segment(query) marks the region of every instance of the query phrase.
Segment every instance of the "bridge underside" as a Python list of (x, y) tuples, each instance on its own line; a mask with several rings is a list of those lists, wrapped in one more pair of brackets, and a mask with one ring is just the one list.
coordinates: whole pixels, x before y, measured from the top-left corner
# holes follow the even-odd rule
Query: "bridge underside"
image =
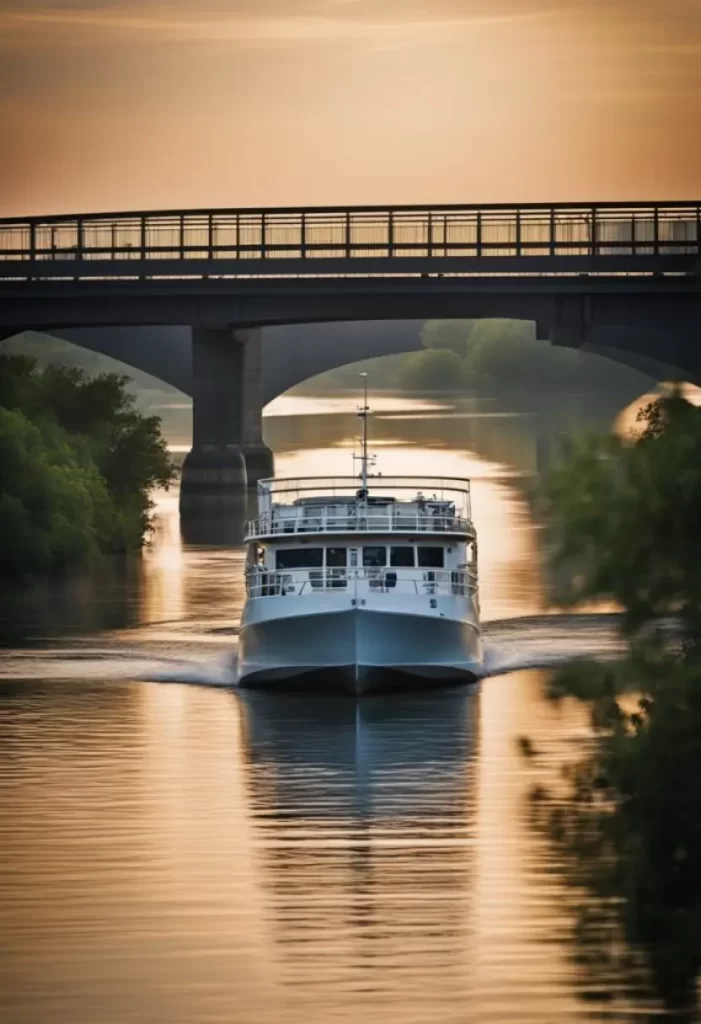
[(180, 501), (184, 520), (197, 527), (214, 515), (231, 524), (242, 518), (246, 487), (272, 472), (272, 455), (262, 442), (261, 411), (267, 401), (313, 374), (366, 357), (419, 349), (421, 324), (427, 319), (499, 317), (535, 321), (539, 336), (560, 345), (589, 348), (638, 366), (652, 363), (675, 366), (692, 379), (701, 374), (701, 289), (687, 277), (664, 277), (482, 278), (291, 282), (252, 281), (15, 283), (1, 288), (0, 333), (7, 334), (30, 328), (49, 332), (117, 357), (165, 380), (194, 397), (194, 447), (184, 466)]
[(500, 317), (535, 321), (538, 337), (551, 339), (556, 344), (605, 350), (627, 363), (632, 357), (677, 367), (691, 378), (701, 373), (701, 287), (695, 278), (667, 275), (659, 277), (549, 277), (389, 279), (275, 282), (266, 280), (232, 281), (53, 282), (8, 284), (0, 287), (0, 336), (31, 328), (52, 333), (119, 358), (162, 379), (188, 393), (192, 393), (191, 333), (197, 331), (263, 327), (264, 402), (311, 375), (358, 359), (420, 348), (417, 322), (432, 319)]

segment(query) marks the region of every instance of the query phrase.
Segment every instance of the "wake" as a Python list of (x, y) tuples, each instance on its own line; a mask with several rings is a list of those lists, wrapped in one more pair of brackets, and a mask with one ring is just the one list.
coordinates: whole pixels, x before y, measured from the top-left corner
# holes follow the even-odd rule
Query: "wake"
[[(177, 684), (232, 689), (238, 686), (238, 660), (235, 648), (216, 658), (180, 658), (164, 657), (161, 652), (149, 652), (138, 648), (110, 648), (36, 649), (5, 652), (0, 668), (0, 681), (91, 681), (144, 682), (156, 684)], [(618, 616), (610, 614), (589, 615), (544, 615), (483, 623), (483, 668), (480, 681), (521, 671), (553, 669), (581, 659), (613, 660), (622, 653), (623, 646), (617, 631)]]

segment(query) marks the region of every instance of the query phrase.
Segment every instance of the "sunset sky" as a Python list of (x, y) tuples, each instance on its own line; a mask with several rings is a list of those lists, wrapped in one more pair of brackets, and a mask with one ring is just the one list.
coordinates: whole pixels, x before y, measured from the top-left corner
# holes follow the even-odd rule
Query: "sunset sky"
[(0, 169), (1, 215), (161, 207), (679, 198), (701, 197), (701, 0), (0, 0), (0, 122), (4, 144)]

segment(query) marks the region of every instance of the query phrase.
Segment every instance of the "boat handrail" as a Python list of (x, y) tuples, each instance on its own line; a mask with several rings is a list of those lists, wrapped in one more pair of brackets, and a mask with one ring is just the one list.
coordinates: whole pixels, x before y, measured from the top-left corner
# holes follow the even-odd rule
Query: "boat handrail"
[[(318, 492), (329, 495), (334, 495), (339, 492), (354, 493), (361, 487), (359, 477), (350, 476), (310, 477), (268, 478), (258, 481), (258, 492), (267, 496), (293, 492)], [(368, 478), (368, 486), (370, 493), (374, 491), (431, 489), (435, 491), (470, 494), (470, 480), (463, 478), (420, 476), (395, 476), (373, 475)]]
[(300, 509), (300, 514), (296, 516), (277, 516), (273, 513), (265, 515), (255, 520), (247, 522), (245, 535), (247, 541), (269, 537), (292, 536), (296, 534), (362, 533), (371, 534), (400, 534), (415, 533), (454, 534), (469, 535), (474, 532), (471, 521), (463, 516), (405, 512), (401, 507), (393, 507), (389, 513), (366, 512), (363, 508), (351, 508), (343, 515), (328, 515), (328, 508), (334, 506), (317, 506), (313, 511)]
[(331, 505), (336, 497), (346, 502), (350, 499), (372, 505), (383, 499), (401, 504), (407, 504), (413, 501), (430, 501), (448, 502), (454, 505), (459, 515), (470, 517), (470, 480), (441, 477), (417, 476), (370, 476), (367, 480), (367, 495), (365, 495), (359, 479), (354, 476), (308, 476), (295, 478), (279, 477), (258, 481), (258, 516), (269, 515), (275, 508), (287, 508), (291, 506), (312, 504), (309, 498), (324, 498)]
[(311, 596), (331, 592), (337, 594), (359, 584), (372, 594), (400, 594), (469, 596), (477, 592), (477, 572), (470, 569), (455, 570), (390, 567), (364, 568), (340, 568), (284, 570), (262, 570), (258, 568), (249, 569), (246, 579), (248, 597), (253, 599), (277, 596)]

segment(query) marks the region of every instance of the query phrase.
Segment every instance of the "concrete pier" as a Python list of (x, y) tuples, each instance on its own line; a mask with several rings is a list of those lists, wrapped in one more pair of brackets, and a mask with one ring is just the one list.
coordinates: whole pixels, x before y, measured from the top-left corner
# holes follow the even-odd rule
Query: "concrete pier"
[(247, 515), (247, 501), (258, 480), (273, 475), (273, 456), (262, 437), (262, 417), (263, 399), (261, 330), (242, 330), (229, 326), (221, 328), (195, 328), (192, 333), (193, 396), (193, 445), (183, 464), (180, 498), (181, 523), (184, 539), (194, 543), (242, 543), (243, 523)]
[(218, 329), (194, 329), (192, 341), (193, 379), (193, 447), (183, 463), (180, 497), (181, 527), (185, 540), (195, 543), (238, 543), (242, 538), (247, 488), (246, 466), (241, 444), (242, 401), (241, 388), (243, 351), (230, 328)]
[(242, 411), (242, 449), (245, 461), (248, 487), (255, 488), (259, 480), (273, 476), (274, 470), (273, 452), (264, 443), (262, 429), (262, 413), (264, 404), (263, 389), (262, 331), (259, 329), (235, 330), (234, 335), (242, 349), (242, 368), (241, 389)]

